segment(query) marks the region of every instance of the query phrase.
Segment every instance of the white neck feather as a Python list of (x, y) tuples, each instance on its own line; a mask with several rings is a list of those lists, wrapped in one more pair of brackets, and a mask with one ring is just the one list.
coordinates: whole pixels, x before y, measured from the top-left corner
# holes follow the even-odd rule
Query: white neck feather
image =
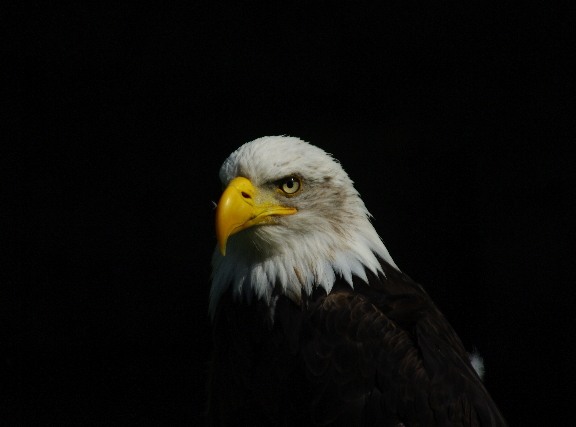
[[(212, 284), (210, 295), (210, 313), (214, 314), (218, 302), (223, 293), (232, 285), (235, 299), (250, 302), (253, 295), (270, 305), (274, 286), (279, 285), (283, 293), (299, 304), (301, 300), (303, 291), (310, 295), (314, 287), (322, 287), (329, 293), (337, 277), (343, 277), (352, 287), (354, 275), (368, 283), (366, 268), (376, 274), (383, 273), (378, 258), (382, 259), (397, 268), (388, 251), (366, 216), (361, 216), (349, 229), (347, 235), (319, 231), (291, 238), (280, 235), (282, 231), (273, 227), (265, 232), (276, 232), (278, 238), (284, 240), (280, 252), (274, 238), (263, 241), (260, 227), (249, 229), (231, 237), (228, 242), (226, 257), (222, 255), (217, 247), (212, 258), (213, 271)], [(253, 247), (252, 251), (246, 249)]]

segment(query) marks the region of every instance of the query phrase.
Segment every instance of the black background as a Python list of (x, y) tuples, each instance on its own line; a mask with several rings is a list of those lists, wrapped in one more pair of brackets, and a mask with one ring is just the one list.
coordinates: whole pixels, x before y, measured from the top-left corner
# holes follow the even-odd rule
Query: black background
[(272, 1), (265, 8), (219, 2), (208, 8), (193, 2), (166, 2), (158, 6), (50, 5), (40, 2), (29, 7), (5, 8), (1, 19), (4, 44), (2, 128), (8, 134), (2, 157), (2, 272), (1, 311), (2, 345), (1, 416), (11, 425), (194, 425), (202, 419), (207, 364), (211, 346), (207, 302), (211, 254), (214, 248), (213, 205), (221, 190), (217, 175), (221, 163), (238, 145), (261, 136), (286, 134), (299, 137), (320, 146), (340, 160), (356, 184), (392, 256), (403, 271), (425, 286), (470, 349), (477, 347), (486, 360), (486, 385), (511, 425), (556, 424), (574, 403), (576, 348), (572, 323), (574, 315), (574, 188), (569, 178), (574, 166), (569, 146), (575, 121), (572, 24), (554, 4), (529, 9), (525, 4), (406, 2), (338, 7), (333, 2), (315, 2), (302, 6)]

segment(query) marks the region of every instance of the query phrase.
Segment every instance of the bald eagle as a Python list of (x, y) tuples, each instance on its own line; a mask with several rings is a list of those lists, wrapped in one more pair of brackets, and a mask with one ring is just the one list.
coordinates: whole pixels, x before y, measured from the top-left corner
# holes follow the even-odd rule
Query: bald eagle
[(221, 167), (220, 177), (225, 189), (216, 208), (216, 235), (218, 243), (214, 255), (209, 307), (213, 325), (214, 354), (210, 365), (208, 419), (211, 426), (310, 426), (314, 425), (367, 426), (506, 426), (505, 422), (483, 384), (459, 338), (424, 290), (397, 267), (369, 219), (370, 215), (341, 164), (321, 149), (297, 138), (276, 136), (260, 138), (245, 144), (231, 154)]

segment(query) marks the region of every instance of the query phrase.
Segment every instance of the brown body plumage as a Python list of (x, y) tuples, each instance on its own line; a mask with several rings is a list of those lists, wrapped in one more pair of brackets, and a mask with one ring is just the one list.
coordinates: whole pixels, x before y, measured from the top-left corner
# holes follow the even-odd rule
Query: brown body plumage
[(447, 426), (506, 426), (505, 422), (472, 366), (459, 338), (425, 292), (407, 276), (383, 262), (385, 277), (369, 274), (369, 284), (355, 279), (353, 288), (343, 280), (338, 281), (328, 296), (323, 289), (305, 297), (301, 307), (280, 293), (276, 302), (274, 324), (269, 321), (269, 308), (264, 304), (237, 304), (229, 291), (223, 298), (214, 317), (214, 334), (215, 352), (211, 368), (209, 410), (211, 426), (310, 426), (314, 425), (363, 426)]

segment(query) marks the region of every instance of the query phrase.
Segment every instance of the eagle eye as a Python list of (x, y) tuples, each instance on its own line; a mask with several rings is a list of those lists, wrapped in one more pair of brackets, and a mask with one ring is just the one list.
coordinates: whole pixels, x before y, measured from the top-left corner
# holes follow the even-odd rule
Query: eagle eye
[(284, 179), (280, 182), (279, 189), (284, 194), (292, 196), (296, 194), (301, 190), (302, 186), (301, 180), (297, 177), (289, 177)]

